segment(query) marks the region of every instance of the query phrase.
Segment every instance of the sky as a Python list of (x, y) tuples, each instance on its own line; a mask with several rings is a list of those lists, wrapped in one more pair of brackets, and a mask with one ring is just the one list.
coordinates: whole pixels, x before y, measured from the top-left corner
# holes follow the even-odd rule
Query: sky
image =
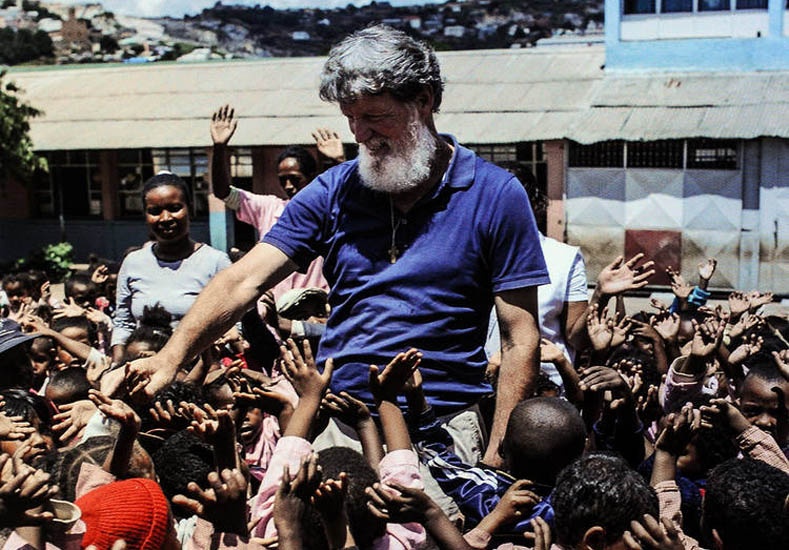
[[(170, 16), (179, 18), (186, 14), (191, 15), (197, 14), (207, 7), (213, 6), (217, 0), (95, 0), (103, 5), (106, 10), (120, 14), (142, 17)], [(223, 0), (224, 5), (246, 5), (253, 6), (257, 4), (261, 6), (268, 5), (277, 9), (317, 7), (328, 9), (346, 6), (350, 3), (360, 6), (369, 4), (371, 0)], [(391, 5), (396, 6), (435, 3), (442, 3), (447, 0), (388, 0)], [(61, 0), (61, 3), (70, 4), (77, 4), (86, 3), (86, 0)]]

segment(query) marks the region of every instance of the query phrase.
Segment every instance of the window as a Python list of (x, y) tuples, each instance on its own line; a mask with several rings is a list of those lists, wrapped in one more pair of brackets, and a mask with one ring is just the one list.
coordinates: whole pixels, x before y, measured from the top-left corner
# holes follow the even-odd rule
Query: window
[(698, 0), (698, 11), (726, 11), (730, 10), (730, 4), (729, 0)]
[(569, 167), (649, 168), (702, 169), (721, 169), (734, 170), (738, 169), (738, 158), (739, 142), (735, 140), (696, 139), (692, 140), (665, 140), (642, 142), (609, 141), (586, 145), (570, 142), (568, 163)]
[(736, 0), (736, 9), (740, 10), (747, 9), (768, 9), (768, 0)]
[(724, 140), (696, 139), (694, 140), (688, 140), (688, 154), (687, 167), (690, 169), (713, 169), (736, 170), (738, 166), (738, 143), (734, 140)]
[(631, 142), (627, 142), (627, 159), (626, 163), (628, 168), (683, 168), (683, 153), (684, 145), (682, 140), (659, 140), (661, 141)]
[(192, 199), (191, 212), (196, 217), (203, 217), (208, 215), (208, 196), (209, 192), (207, 179), (208, 165), (206, 149), (189, 148), (187, 149), (153, 149), (152, 154), (154, 173), (164, 170), (170, 171), (185, 180), (192, 192)]
[(152, 155), (149, 149), (143, 150), (118, 150), (118, 191), (120, 203), (120, 217), (139, 217), (143, 214), (142, 191), (143, 184), (154, 174)]
[(101, 176), (97, 151), (76, 150), (78, 151), (57, 151), (45, 154), (49, 167), (49, 186), (43, 180), (37, 184), (36, 196), (39, 200), (38, 208), (44, 216), (62, 214), (66, 217), (99, 217), (102, 213)]
[(649, 14), (656, 13), (656, 4), (655, 0), (624, 0), (624, 14)]
[(585, 145), (574, 142), (570, 142), (569, 153), (569, 167), (599, 167), (624, 168), (624, 143), (621, 141), (607, 141)]
[(515, 144), (477, 145), (469, 145), (471, 149), (481, 157), (505, 168), (516, 174), (523, 183), (529, 176), (523, 173), (525, 169), (535, 178), (537, 186), (545, 193), (547, 188), (547, 166), (545, 158), (543, 144), (539, 142), (520, 142)]
[(693, 12), (693, 0), (662, 0), (661, 7), (661, 12), (666, 13)]

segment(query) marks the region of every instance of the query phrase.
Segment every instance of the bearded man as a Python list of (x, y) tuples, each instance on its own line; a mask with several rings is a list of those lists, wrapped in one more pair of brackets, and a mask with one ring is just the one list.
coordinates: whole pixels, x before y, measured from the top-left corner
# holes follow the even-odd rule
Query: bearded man
[(438, 61), (430, 48), (391, 28), (378, 25), (355, 33), (333, 48), (323, 68), (320, 98), (338, 103), (359, 146), (359, 158), (326, 171), (293, 198), (274, 227), (243, 259), (215, 277), (179, 326), (169, 343), (156, 357), (133, 364), (132, 372), (153, 374), (149, 393), (171, 380), (175, 369), (196, 355), (255, 302), (258, 296), (298, 267), (306, 267), (316, 256), (324, 256), (324, 275), (329, 283), (331, 311), (317, 357), (319, 364), (331, 357), (334, 361), (333, 392), (346, 391), (372, 406), (368, 385), (369, 364), (385, 365), (398, 353), (414, 346), (424, 354), (420, 367), (426, 397), (438, 415), (455, 416), (472, 407), (491, 390), (484, 379), (486, 357), (483, 349), (490, 309), (495, 305), (501, 327), (502, 353), (495, 417), (485, 462), (499, 465), (498, 449), (510, 412), (517, 402), (530, 395), (538, 370), (537, 285), (549, 282), (536, 227), (525, 190), (513, 175), (480, 159), (450, 136), (437, 134), (433, 118), (441, 103), (443, 88)]

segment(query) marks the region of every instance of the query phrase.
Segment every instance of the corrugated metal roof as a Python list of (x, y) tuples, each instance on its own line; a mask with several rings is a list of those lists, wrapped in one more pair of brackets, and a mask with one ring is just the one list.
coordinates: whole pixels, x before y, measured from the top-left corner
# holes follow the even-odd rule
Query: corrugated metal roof
[[(761, 136), (789, 137), (789, 72), (726, 74), (714, 73), (625, 75), (604, 73), (604, 48), (595, 46), (576, 49), (489, 50), (439, 53), (447, 88), (437, 126), (470, 143), (499, 143), (567, 138), (586, 143), (615, 139), (646, 140), (689, 137), (750, 138)], [(322, 125), (337, 129), (347, 142), (353, 139), (337, 107), (320, 101), (317, 94), (322, 57), (205, 63), (75, 67), (12, 71), (9, 76), (25, 90), (25, 98), (46, 114), (32, 122), (32, 137), (38, 150), (158, 147), (200, 147), (209, 145), (208, 120), (216, 106), (232, 102), (242, 120), (233, 144), (240, 146), (309, 143), (311, 130)]]

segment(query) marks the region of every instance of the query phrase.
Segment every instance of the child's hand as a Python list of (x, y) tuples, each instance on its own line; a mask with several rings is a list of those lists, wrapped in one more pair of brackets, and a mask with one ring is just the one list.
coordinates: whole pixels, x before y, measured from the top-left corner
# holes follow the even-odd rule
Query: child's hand
[(663, 340), (668, 343), (672, 343), (676, 342), (680, 326), (680, 321), (679, 316), (675, 313), (670, 313), (666, 311), (659, 314), (650, 316), (650, 323)]
[(347, 546), (348, 522), (346, 512), (345, 501), (348, 485), (347, 476), (344, 472), (340, 474), (337, 480), (329, 479), (321, 483), (314, 492), (311, 500), (321, 517), (330, 548), (343, 548)]
[(682, 275), (671, 267), (667, 267), (666, 272), (669, 277), (672, 290), (676, 297), (681, 301), (686, 301), (693, 290), (693, 286), (686, 283)]
[(183, 409), (185, 414), (191, 417), (192, 419), (188, 430), (207, 443), (215, 447), (229, 440), (234, 440), (235, 436), (235, 427), (229, 410), (225, 409), (221, 409), (215, 410), (211, 405), (206, 403), (203, 409), (192, 403), (188, 404), (184, 403)]
[(122, 428), (126, 429), (135, 433), (139, 432), (141, 425), (141, 419), (133, 409), (123, 401), (115, 399), (111, 399), (94, 388), (89, 391), (89, 398), (106, 417), (115, 420), (121, 424)]
[(300, 398), (311, 397), (320, 400), (330, 382), (333, 369), (333, 359), (327, 359), (323, 373), (319, 372), (313, 357), (311, 348), (308, 340), (303, 340), (304, 353), (303, 357), (297, 345), (292, 339), (287, 339), (287, 348), (281, 345), (282, 363), (282, 372), (294, 387)]
[(661, 518), (660, 522), (650, 515), (646, 513), (641, 521), (631, 520), (631, 531), (626, 531), (623, 535), (623, 541), (627, 550), (683, 550), (684, 546), (677, 530), (669, 518)]
[(154, 406), (149, 409), (149, 413), (153, 421), (157, 424), (158, 428), (178, 431), (187, 427), (189, 421), (182, 406), (178, 410), (170, 399), (165, 402), (155, 401)]
[(709, 258), (704, 262), (698, 263), (698, 270), (699, 278), (701, 282), (709, 282), (713, 275), (716, 269), (717, 265), (717, 260), (714, 258)]
[(76, 436), (81, 434), (90, 419), (98, 408), (91, 400), (80, 400), (59, 406), (59, 413), (53, 416), (53, 422), (58, 422), (51, 427), (54, 432), (62, 432), (58, 438), (62, 442), (67, 442)]
[(338, 163), (344, 162), (345, 158), (344, 146), (337, 132), (327, 128), (318, 128), (311, 134), (315, 140), (318, 151), (324, 156)]
[(425, 523), (428, 516), (436, 511), (438, 507), (434, 501), (422, 490), (408, 487), (393, 483), (384, 486), (376, 482), (372, 487), (366, 488), (365, 492), (369, 499), (367, 506), (368, 510), (377, 518), (394, 523)]
[(9, 476), (4, 478), (0, 484), (0, 523), (4, 527), (16, 527), (30, 525), (40, 525), (49, 521), (53, 518), (53, 514), (43, 509), (57, 493), (57, 487), (49, 485), (50, 475), (42, 470), (35, 469), (24, 462), (23, 457), (30, 443), (21, 446), (12, 457), (4, 453), (0, 457), (0, 471), (9, 470)]
[(540, 362), (547, 363), (554, 363), (562, 361), (566, 358), (563, 350), (555, 344), (546, 338), (541, 338), (540, 343)]
[(533, 550), (550, 550), (552, 545), (551, 529), (549, 524), (541, 517), (538, 516), (530, 520), (533, 531), (524, 533), (525, 539), (533, 541)]
[(303, 459), (298, 471), (292, 478), (287, 465), (283, 468), (282, 479), (275, 496), (273, 518), (280, 538), (300, 537), (302, 517), (307, 505), (321, 482), (321, 473), (316, 461), (316, 456), (312, 454)]
[(259, 408), (264, 412), (268, 413), (275, 416), (279, 416), (285, 409), (292, 409), (293, 406), (288, 396), (273, 389), (273, 387), (254, 387), (246, 391), (234, 392), (233, 397), (236, 404), (250, 406), (254, 406)]
[(419, 365), (423, 356), (417, 349), (411, 348), (406, 352), (398, 353), (381, 373), (376, 365), (370, 365), (369, 376), (369, 383), (371, 392), (377, 404), (383, 401), (396, 402), (398, 394), (402, 391), (405, 385)]
[(331, 416), (336, 418), (347, 425), (356, 427), (367, 422), (371, 421), (371, 414), (369, 408), (361, 401), (352, 397), (346, 392), (342, 392), (338, 395), (329, 392), (325, 397), (322, 404), (322, 408), (328, 411)]
[(691, 355), (703, 358), (709, 357), (715, 353), (715, 351), (720, 344), (722, 340), (725, 324), (713, 317), (708, 317), (705, 321), (700, 324), (693, 319), (694, 335), (691, 344)]
[(95, 269), (91, 275), (91, 281), (96, 284), (99, 285), (106, 283), (109, 278), (109, 270), (107, 266), (102, 264)]
[(738, 320), (741, 315), (748, 311), (750, 303), (749, 297), (744, 293), (740, 291), (733, 291), (728, 297), (728, 302), (731, 319), (734, 321)]
[(789, 349), (785, 349), (779, 352), (775, 351), (772, 354), (777, 366), (785, 380), (789, 381)]
[(528, 480), (517, 480), (510, 486), (494, 509), (480, 524), (480, 528), (492, 534), (496, 533), (501, 527), (517, 523), (524, 515), (527, 516), (531, 513), (535, 505), (541, 501), (541, 497), (528, 488), (532, 486), (532, 482)]
[(602, 313), (598, 315), (599, 308), (598, 304), (593, 304), (587, 319), (587, 331), (594, 350), (600, 352), (607, 350), (611, 345), (611, 341), (613, 337), (613, 321), (607, 318), (607, 308), (603, 308)]
[(630, 393), (630, 388), (625, 378), (616, 370), (612, 368), (603, 366), (594, 366), (581, 370), (580, 387), (583, 391), (601, 392), (610, 391), (621, 395)]
[(751, 356), (759, 352), (764, 342), (763, 337), (756, 334), (751, 334), (750, 340), (739, 346), (730, 353), (728, 360), (731, 365), (740, 365)]
[(0, 412), (0, 440), (12, 441), (17, 440), (23, 440), (28, 438), (30, 434), (36, 431), (22, 416), (8, 416), (4, 413)]
[(657, 449), (664, 451), (675, 457), (680, 456), (690, 441), (694, 433), (701, 426), (701, 418), (699, 410), (693, 409), (692, 405), (688, 403), (677, 413), (670, 414), (667, 419), (668, 421), (666, 426), (659, 436), (655, 444)]
[(610, 344), (610, 348), (616, 348), (625, 342), (631, 327), (632, 319), (625, 317), (621, 317), (612, 327), (612, 336)]
[(701, 417), (701, 426), (705, 428), (710, 428), (715, 424), (722, 426), (727, 428), (735, 434), (741, 433), (751, 426), (750, 422), (747, 420), (740, 410), (727, 400), (720, 398), (710, 400), (709, 405), (700, 407)]
[(84, 316), (86, 312), (85, 309), (78, 305), (73, 298), (68, 298), (68, 301), (54, 311), (53, 315), (53, 319), (56, 319), (64, 317), (80, 317)]
[(637, 264), (644, 256), (642, 252), (625, 261), (623, 256), (619, 256), (610, 264), (604, 267), (599, 273), (597, 281), (598, 292), (606, 296), (614, 296), (632, 290), (641, 288), (649, 283), (648, 279), (655, 273), (653, 261), (648, 261), (639, 267)]
[(209, 473), (207, 479), (209, 487), (204, 490), (196, 482), (190, 482), (187, 486), (194, 499), (180, 494), (173, 496), (173, 503), (185, 507), (193, 513), (211, 522), (217, 532), (229, 532), (244, 536), (248, 535), (246, 520), (246, 505), (247, 483), (246, 479), (239, 469), (223, 469), (221, 475), (215, 472)]
[(763, 293), (763, 294), (757, 291), (753, 291), (748, 295), (749, 301), (749, 311), (754, 314), (761, 306), (772, 302), (774, 297), (772, 292)]

